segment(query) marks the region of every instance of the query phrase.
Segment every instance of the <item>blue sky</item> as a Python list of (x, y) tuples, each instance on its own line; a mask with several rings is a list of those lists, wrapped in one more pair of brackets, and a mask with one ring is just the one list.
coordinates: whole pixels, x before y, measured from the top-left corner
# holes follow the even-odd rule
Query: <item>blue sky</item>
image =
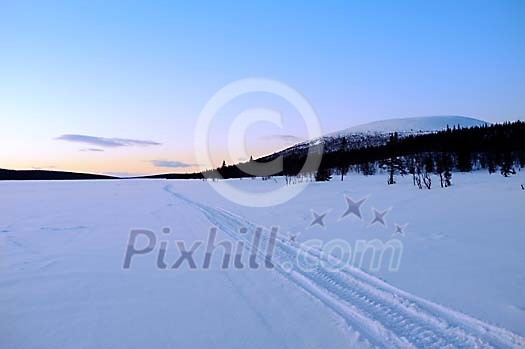
[[(464, 115), (491, 121), (525, 118), (525, 1), (325, 1), (321, 2), (293, 1), (274, 2), (266, 1), (191, 1), (62, 1), (4, 1), (0, 6), (0, 112), (1, 132), (0, 168), (50, 168), (97, 172), (151, 173), (192, 170), (195, 163), (193, 152), (193, 134), (197, 117), (205, 104), (220, 88), (238, 79), (256, 76), (280, 80), (299, 90), (316, 109), (326, 133), (373, 120), (426, 115)], [(285, 114), (285, 130), (265, 124), (252, 132), (250, 151), (257, 155), (283, 146), (294, 137), (304, 137), (304, 127), (291, 110)], [(219, 123), (216, 139), (226, 132), (225, 121)], [(109, 146), (108, 140), (119, 143), (123, 140), (146, 141)], [(100, 138), (98, 142), (85, 142), (84, 136)], [(216, 148), (221, 158), (223, 147), (218, 139)]]

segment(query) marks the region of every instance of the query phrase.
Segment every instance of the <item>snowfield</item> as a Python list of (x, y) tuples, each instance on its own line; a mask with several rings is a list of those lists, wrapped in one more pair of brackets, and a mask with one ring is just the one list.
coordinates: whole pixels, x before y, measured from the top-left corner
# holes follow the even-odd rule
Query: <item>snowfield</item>
[[(294, 348), (525, 348), (525, 221), (525, 193), (520, 186), (525, 180), (521, 172), (511, 178), (480, 173), (454, 174), (452, 188), (441, 189), (436, 177), (431, 191), (413, 188), (410, 177), (398, 178), (398, 185), (386, 186), (386, 176), (347, 176), (342, 183), (338, 177), (327, 183), (313, 183), (297, 197), (282, 205), (263, 209), (239, 206), (219, 196), (207, 183), (199, 180), (131, 180), (40, 182), (0, 182), (0, 348), (141, 348), (145, 347)], [(401, 241), (403, 247), (399, 270), (389, 271), (387, 257), (376, 272), (366, 258), (360, 269), (350, 265), (332, 272), (319, 265), (308, 271), (295, 267), (290, 271), (283, 266), (293, 262), (300, 245), (289, 240), (289, 232), (301, 243), (317, 238), (325, 243), (342, 238), (353, 248), (359, 240)], [(174, 241), (183, 241), (188, 248), (197, 241), (206, 241), (211, 227), (217, 227), (220, 240), (245, 243), (244, 248), (251, 249), (256, 226), (265, 227), (261, 246), (268, 246), (271, 226), (280, 229), (273, 256), (274, 269), (264, 268), (265, 257), (262, 248), (256, 251), (260, 269), (221, 269), (222, 250), (213, 257), (210, 269), (191, 269), (188, 262), (175, 269), (169, 268), (180, 256)], [(130, 269), (122, 269), (131, 229), (146, 229), (155, 233), (158, 241), (151, 253), (133, 256)], [(283, 178), (265, 181), (246, 179), (229, 181), (241, 190), (266, 191), (284, 184)], [(366, 199), (361, 207), (362, 220), (352, 214), (341, 218), (347, 207), (345, 195), (353, 200)], [(324, 227), (318, 224), (311, 226), (312, 212), (325, 213)], [(206, 257), (202, 247), (192, 254), (199, 266)], [(385, 213), (384, 225), (374, 221), (373, 209)], [(165, 270), (157, 267), (161, 252), (168, 266)], [(393, 235), (397, 225), (404, 226), (404, 235)], [(146, 248), (148, 240), (143, 238), (137, 248)], [(166, 248), (160, 248), (161, 241), (170, 241)], [(319, 256), (318, 250), (310, 250), (311, 257)], [(169, 234), (162, 233), (163, 228), (170, 228)], [(247, 253), (242, 261), (248, 265)]]
[(485, 121), (463, 116), (426, 116), (422, 117), (417, 117), (390, 119), (377, 121), (351, 127), (347, 129), (326, 135), (335, 137), (363, 133), (367, 134), (378, 133), (389, 134), (394, 132), (405, 133), (415, 133), (437, 131), (442, 130), (446, 130), (447, 126), (451, 128), (458, 125), (463, 128), (466, 128), (490, 124)]

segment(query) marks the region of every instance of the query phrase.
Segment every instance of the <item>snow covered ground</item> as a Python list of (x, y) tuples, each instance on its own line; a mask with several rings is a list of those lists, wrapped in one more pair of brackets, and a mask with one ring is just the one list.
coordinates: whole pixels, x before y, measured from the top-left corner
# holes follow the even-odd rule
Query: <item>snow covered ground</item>
[[(413, 187), (409, 177), (399, 178), (399, 184), (387, 186), (385, 176), (348, 176), (343, 183), (336, 178), (326, 183), (311, 183), (303, 193), (283, 205), (263, 209), (239, 206), (223, 199), (203, 181), (137, 180), (67, 182), (0, 182), (0, 347), (5, 348), (127, 348), (156, 347), (278, 348), (459, 347), (525, 347), (525, 255), (522, 250), (525, 245), (525, 192), (519, 187), (525, 180), (523, 173), (510, 178), (483, 173), (455, 174), (452, 187), (445, 189), (419, 190)], [(324, 242), (343, 239), (353, 247), (358, 240), (401, 240), (403, 250), (399, 271), (389, 271), (385, 262), (378, 271), (372, 271), (366, 263), (362, 266), (367, 272), (348, 266), (341, 270), (330, 272), (321, 267), (306, 271), (296, 267), (291, 272), (282, 268), (283, 263), (294, 260), (299, 245), (289, 242), (287, 232), (298, 233), (298, 243), (318, 238)], [(278, 226), (280, 233), (274, 252), (275, 269), (221, 269), (222, 254), (214, 256), (210, 270), (191, 270), (187, 262), (176, 269), (169, 268), (179, 257), (174, 241), (181, 240), (189, 247), (196, 241), (207, 240), (210, 227), (218, 226), (220, 239), (250, 242), (256, 225), (265, 227)], [(157, 234), (158, 242), (151, 253), (132, 257), (131, 269), (122, 269), (130, 229), (149, 229)], [(283, 184), (281, 179), (266, 181), (244, 179), (230, 182), (243, 190), (268, 190)], [(361, 207), (363, 219), (350, 215), (340, 219), (347, 207), (345, 195), (354, 200), (368, 197)], [(157, 269), (160, 240), (170, 241), (164, 258), (168, 269)], [(311, 226), (312, 210), (319, 214), (328, 211), (323, 226)], [(385, 216), (385, 224), (368, 224), (374, 219), (373, 208), (379, 211), (390, 210)], [(394, 235), (395, 225), (406, 225), (405, 236)], [(205, 253), (201, 248), (194, 253), (194, 259), (200, 265)], [(166, 226), (172, 230), (168, 235), (161, 232)], [(268, 242), (268, 231), (264, 231), (263, 242)], [(249, 228), (246, 234), (238, 232), (241, 227)], [(258, 261), (263, 265), (265, 256), (258, 255)]]

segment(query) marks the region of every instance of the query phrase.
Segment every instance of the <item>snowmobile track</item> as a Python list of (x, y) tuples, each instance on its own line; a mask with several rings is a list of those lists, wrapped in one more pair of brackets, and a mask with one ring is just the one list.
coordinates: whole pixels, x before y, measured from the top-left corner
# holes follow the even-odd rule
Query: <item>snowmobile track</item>
[[(299, 247), (277, 240), (273, 260), (276, 267), (272, 270), (277, 272), (286, 280), (296, 285), (312, 298), (325, 306), (341, 317), (348, 326), (362, 335), (373, 347), (396, 348), (525, 348), (525, 339), (507, 330), (486, 323), (445, 307), (420, 298), (398, 289), (356, 268), (350, 266), (338, 271), (329, 271), (319, 266), (310, 272), (294, 267), (290, 272), (282, 268), (283, 262), (294, 264)], [(213, 208), (191, 200), (175, 192), (167, 185), (163, 189), (176, 198), (201, 211), (210, 223), (235, 240), (244, 241), (246, 250), (251, 248), (250, 234), (239, 234), (239, 228), (244, 227), (253, 233), (257, 225), (226, 210)], [(264, 262), (263, 246), (269, 241), (269, 234), (262, 234), (258, 257)], [(315, 250), (309, 250), (312, 256), (324, 259), (328, 257), (317, 254)]]

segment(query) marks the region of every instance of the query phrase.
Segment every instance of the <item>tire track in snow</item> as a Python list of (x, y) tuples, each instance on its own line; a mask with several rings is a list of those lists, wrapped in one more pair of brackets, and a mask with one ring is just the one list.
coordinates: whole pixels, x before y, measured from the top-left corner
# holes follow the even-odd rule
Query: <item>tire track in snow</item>
[[(295, 284), (312, 297), (340, 316), (353, 329), (365, 337), (373, 346), (402, 348), (413, 347), (436, 348), (512, 348), (525, 347), (525, 339), (506, 330), (490, 325), (466, 315), (409, 294), (390, 285), (354, 267), (349, 267), (341, 271), (331, 272), (319, 266), (309, 273), (296, 267), (288, 273), (279, 266), (284, 262), (294, 262), (298, 251), (297, 247), (283, 243), (277, 239), (273, 259), (276, 271), (289, 281)], [(171, 190), (171, 186), (167, 185), (163, 189), (176, 198), (200, 210), (212, 224), (235, 240), (244, 240), (246, 250), (251, 248), (250, 234), (238, 234), (238, 228), (245, 227), (253, 232), (257, 225), (228, 211), (213, 208), (191, 200)], [(264, 260), (265, 255), (263, 251), (264, 244), (268, 242), (269, 236), (264, 233), (261, 237), (260, 259)], [(313, 255), (325, 259), (314, 251), (310, 251)]]

